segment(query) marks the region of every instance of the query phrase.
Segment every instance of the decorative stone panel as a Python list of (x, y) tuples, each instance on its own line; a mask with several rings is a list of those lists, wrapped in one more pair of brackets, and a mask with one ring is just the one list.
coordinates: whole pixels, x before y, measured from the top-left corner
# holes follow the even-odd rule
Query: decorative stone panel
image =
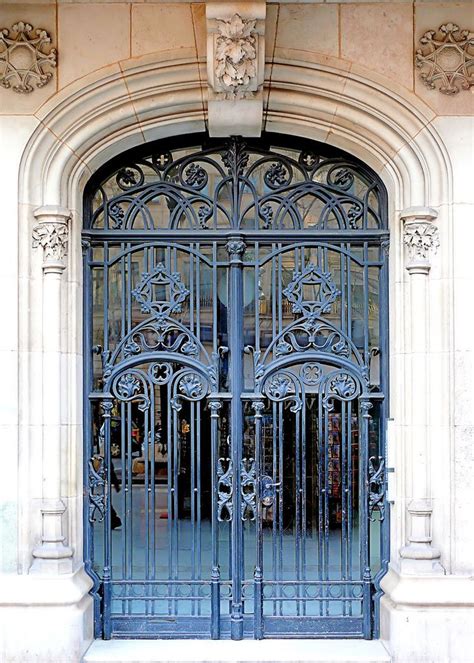
[(209, 132), (211, 136), (228, 136), (233, 135), (258, 136), (261, 132), (263, 109), (263, 99), (262, 92), (264, 76), (265, 30), (266, 2), (209, 2), (206, 6), (207, 44), (207, 65), (209, 100), (208, 108)]
[(447, 23), (442, 25), (436, 30), (429, 30), (419, 39), (422, 47), (416, 51), (415, 65), (422, 70), (420, 76), (423, 81), (429, 88), (438, 89), (442, 94), (455, 95), (461, 90), (468, 90), (474, 83), (474, 33), (467, 29), (462, 30), (455, 23)]
[(51, 47), (51, 36), (43, 29), (35, 29), (27, 22), (19, 21), (10, 28), (0, 28), (0, 83), (3, 87), (11, 89), (18, 93), (30, 93), (34, 90), (33, 83), (38, 88), (44, 87), (52, 78), (52, 68), (56, 67), (56, 49)]

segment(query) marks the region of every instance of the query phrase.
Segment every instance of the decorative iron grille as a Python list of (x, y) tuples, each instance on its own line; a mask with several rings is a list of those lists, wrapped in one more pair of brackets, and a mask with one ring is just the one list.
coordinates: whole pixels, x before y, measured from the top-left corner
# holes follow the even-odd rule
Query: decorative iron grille
[(86, 187), (83, 236), (85, 277), (85, 550), (86, 568), (94, 580), (96, 632), (104, 637), (255, 637), (371, 637), (378, 629), (379, 583), (388, 561), (388, 514), (385, 491), (385, 423), (387, 416), (387, 253), (388, 241), (386, 193), (380, 179), (361, 162), (317, 143), (267, 135), (260, 140), (231, 139), (223, 142), (200, 136), (158, 142), (124, 154), (97, 172)]

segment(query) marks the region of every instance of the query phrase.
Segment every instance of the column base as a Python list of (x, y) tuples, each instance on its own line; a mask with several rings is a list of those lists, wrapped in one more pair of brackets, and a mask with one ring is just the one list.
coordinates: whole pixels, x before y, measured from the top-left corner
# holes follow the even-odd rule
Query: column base
[(385, 595), (381, 598), (380, 611), (381, 640), (390, 652), (392, 663), (470, 663), (472, 659), (472, 634), (474, 630), (474, 595), (472, 591), (472, 581), (467, 577), (439, 575), (432, 577), (400, 574), (391, 568), (381, 582)]
[(445, 570), (440, 561), (440, 552), (435, 548), (428, 544), (420, 544), (412, 543), (400, 549), (400, 569), (402, 574), (411, 575), (445, 575)]
[(62, 544), (43, 544), (33, 550), (33, 555), (34, 559), (30, 569), (30, 574), (37, 574), (56, 575), (71, 574), (73, 570), (73, 564), (72, 560), (73, 554), (73, 549)]
[(3, 575), (0, 587), (0, 660), (12, 663), (79, 663), (93, 639), (93, 599), (88, 593), (93, 584), (91, 580), (82, 567), (72, 574), (59, 576)]

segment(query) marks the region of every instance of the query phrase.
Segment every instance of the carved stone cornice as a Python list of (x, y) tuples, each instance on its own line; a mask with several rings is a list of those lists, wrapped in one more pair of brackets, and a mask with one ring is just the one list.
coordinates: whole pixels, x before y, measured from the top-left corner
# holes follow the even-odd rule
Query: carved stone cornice
[(32, 244), (33, 248), (37, 248), (41, 247), (43, 250), (43, 270), (49, 270), (53, 269), (63, 271), (66, 266), (66, 262), (69, 230), (68, 225), (71, 215), (69, 210), (60, 207), (52, 206), (45, 206), (35, 210), (34, 215), (38, 222), (33, 228), (32, 233)]
[(33, 92), (33, 82), (38, 89), (44, 86), (54, 77), (51, 69), (56, 67), (56, 49), (51, 48), (51, 38), (45, 29), (35, 29), (28, 22), (18, 21), (9, 29), (0, 27), (0, 85), (17, 93), (25, 94)]
[(416, 51), (415, 61), (416, 67), (422, 70), (420, 76), (426, 86), (432, 89), (438, 89), (442, 94), (455, 95), (461, 90), (468, 90), (474, 83), (474, 34), (469, 30), (460, 30), (459, 26), (453, 23), (442, 24), (437, 30), (432, 29), (425, 32), (420, 39), (421, 48)]
[(430, 258), (436, 251), (440, 245), (438, 228), (432, 223), (437, 217), (437, 212), (431, 208), (410, 208), (401, 213), (401, 218), (404, 223), (403, 239), (404, 244), (407, 248), (407, 260), (406, 269), (411, 273), (428, 273), (431, 267)]
[(228, 136), (233, 135), (256, 136), (260, 135), (263, 115), (263, 98), (262, 93), (264, 76), (265, 32), (266, 2), (208, 2), (206, 6), (208, 91), (209, 95), (208, 114), (210, 136)]

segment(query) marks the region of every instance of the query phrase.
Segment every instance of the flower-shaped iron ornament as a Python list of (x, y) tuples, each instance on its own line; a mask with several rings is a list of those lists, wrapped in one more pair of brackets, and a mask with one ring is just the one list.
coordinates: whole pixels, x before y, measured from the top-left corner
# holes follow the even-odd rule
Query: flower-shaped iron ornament
[(9, 88), (18, 93), (30, 93), (34, 90), (33, 83), (39, 88), (45, 86), (51, 79), (53, 75), (51, 69), (56, 67), (56, 49), (51, 48), (51, 38), (44, 29), (35, 29), (29, 24), (21, 21), (14, 24), (10, 30), (5, 28), (0, 29), (0, 83), (4, 88)]
[(447, 23), (440, 26), (438, 30), (430, 30), (424, 33), (420, 40), (422, 47), (416, 51), (415, 65), (422, 70), (420, 77), (428, 87), (433, 89), (438, 88), (441, 93), (449, 95), (456, 95), (461, 89), (468, 90), (474, 83), (474, 33), (468, 30), (460, 30), (459, 26), (452, 23)]

